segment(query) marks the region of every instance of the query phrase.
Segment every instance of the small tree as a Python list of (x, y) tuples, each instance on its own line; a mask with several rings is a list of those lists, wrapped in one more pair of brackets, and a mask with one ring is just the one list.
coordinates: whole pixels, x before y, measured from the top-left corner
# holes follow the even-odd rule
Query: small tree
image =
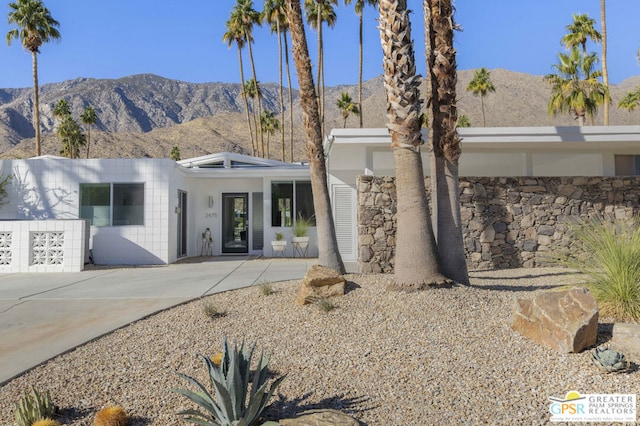
[(492, 82), (490, 78), (490, 72), (485, 68), (483, 67), (477, 70), (476, 70), (473, 78), (470, 82), (466, 89), (466, 90), (471, 92), (475, 96), (480, 96), (481, 102), (481, 107), (483, 123), (483, 127), (487, 126), (486, 125), (484, 105), (483, 99), (488, 93), (492, 93), (496, 91), (496, 89)]
[(270, 146), (270, 136), (274, 135), (277, 130), (280, 130), (280, 123), (277, 119), (274, 112), (268, 110), (264, 110), (261, 117), (261, 123), (263, 135), (266, 132), (267, 138), (265, 158), (269, 158)]
[(7, 196), (7, 186), (10, 182), (12, 180), (13, 176), (12, 174), (9, 174), (5, 176), (0, 176), (0, 206), (5, 205), (6, 203), (5, 199)]
[(471, 127), (471, 124), (469, 118), (465, 115), (463, 114), (458, 117), (457, 126), (459, 128), (464, 128)]
[(79, 157), (79, 147), (86, 145), (86, 137), (82, 132), (82, 130), (78, 123), (72, 118), (70, 114), (63, 116), (61, 121), (56, 130), (56, 135), (62, 143), (62, 147), (60, 154), (72, 159)]
[(92, 106), (88, 105), (83, 112), (80, 117), (83, 124), (87, 125), (87, 132), (86, 155), (87, 160), (89, 157), (90, 146), (91, 126), (97, 124), (97, 115), (95, 110)]
[(180, 161), (181, 159), (181, 154), (178, 146), (173, 146), (173, 147), (170, 153), (170, 159), (174, 161)]
[(336, 104), (340, 111), (343, 119), (343, 128), (346, 128), (347, 119), (351, 114), (356, 115), (360, 115), (359, 105), (353, 101), (349, 94), (345, 92), (341, 92), (341, 97), (337, 100)]

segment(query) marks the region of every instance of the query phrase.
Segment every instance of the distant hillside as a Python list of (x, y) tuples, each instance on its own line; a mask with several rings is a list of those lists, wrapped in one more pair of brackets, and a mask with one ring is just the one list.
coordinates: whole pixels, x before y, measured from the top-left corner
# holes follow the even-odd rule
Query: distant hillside
[[(53, 107), (58, 100), (65, 98), (72, 107), (72, 114), (77, 118), (86, 105), (92, 105), (97, 112), (99, 122), (92, 130), (92, 157), (168, 157), (173, 146), (179, 146), (183, 158), (221, 151), (252, 153), (239, 84), (219, 83), (187, 83), (147, 74), (112, 80), (78, 79), (41, 86), (41, 119), (43, 127), (43, 153), (58, 155), (61, 146), (54, 136)], [(575, 125), (570, 115), (549, 116), (546, 112), (550, 89), (540, 76), (495, 69), (490, 73), (497, 90), (484, 99), (487, 126), (526, 126)], [(32, 88), (0, 89), (0, 150), (3, 158), (19, 158), (32, 156), (34, 152), (32, 117)], [(365, 82), (363, 89), (364, 127), (384, 127), (386, 103), (382, 81), (380, 77)], [(467, 115), (474, 126), (482, 126), (480, 100), (464, 90), (473, 76), (473, 69), (458, 72), (459, 113)], [(640, 124), (640, 112), (629, 113), (615, 108), (618, 102), (626, 92), (640, 85), (640, 75), (612, 87), (611, 124)], [(357, 101), (357, 85), (326, 87), (326, 131), (344, 124), (335, 103), (341, 92), (346, 91)], [(304, 135), (302, 127), (302, 115), (297, 91), (293, 91), (294, 133), (295, 159), (304, 159)], [(262, 85), (264, 108), (279, 113), (278, 86), (272, 83)], [(271, 157), (281, 157), (280, 133), (269, 137)], [(350, 117), (347, 127), (357, 127), (358, 117)], [(286, 149), (289, 153), (288, 129), (286, 135)], [(602, 118), (597, 116), (595, 124), (601, 124)], [(285, 88), (285, 110), (288, 96)]]

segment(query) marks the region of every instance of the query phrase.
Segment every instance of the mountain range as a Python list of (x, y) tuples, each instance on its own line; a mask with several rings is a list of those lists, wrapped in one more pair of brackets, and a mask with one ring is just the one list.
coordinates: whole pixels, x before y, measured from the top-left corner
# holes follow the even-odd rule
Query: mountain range
[[(56, 123), (52, 114), (54, 105), (61, 99), (66, 99), (76, 120), (87, 105), (94, 106), (99, 121), (91, 130), (91, 156), (100, 158), (129, 157), (168, 157), (173, 147), (177, 145), (183, 158), (224, 151), (252, 154), (240, 84), (229, 83), (191, 83), (173, 80), (150, 74), (140, 74), (117, 79), (98, 79), (82, 78), (40, 86), (42, 154), (59, 155), (60, 145), (54, 133)], [(564, 126), (577, 124), (570, 114), (551, 116), (546, 112), (551, 89), (542, 77), (495, 68), (490, 77), (497, 91), (484, 97), (486, 125), (498, 127), (525, 126)], [(33, 88), (0, 89), (0, 158), (25, 158), (35, 154), (34, 129), (32, 124)], [(382, 76), (363, 83), (363, 127), (385, 127), (386, 102)], [(482, 126), (481, 100), (465, 90), (474, 73), (473, 69), (458, 72), (458, 112), (467, 116), (472, 126)], [(610, 125), (640, 124), (640, 113), (621, 110), (615, 107), (625, 93), (640, 85), (640, 75), (611, 86)], [(357, 103), (357, 85), (343, 85), (325, 88), (326, 130), (343, 126), (343, 119), (335, 103), (342, 92), (348, 92)], [(293, 90), (294, 160), (304, 160), (304, 136), (298, 91)], [(263, 108), (280, 114), (278, 84), (262, 84)], [(269, 137), (270, 157), (280, 159), (282, 147), (280, 131)], [(284, 91), (286, 128), (285, 135), (286, 160), (289, 160), (288, 93), (286, 87)], [(352, 115), (347, 121), (347, 127), (358, 127), (358, 118)], [(596, 116), (594, 124), (602, 124), (602, 114)]]

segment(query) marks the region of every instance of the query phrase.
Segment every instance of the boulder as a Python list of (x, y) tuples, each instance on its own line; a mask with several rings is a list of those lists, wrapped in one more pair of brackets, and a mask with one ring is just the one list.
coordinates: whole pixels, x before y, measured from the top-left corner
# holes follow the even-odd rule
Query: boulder
[(596, 343), (598, 322), (598, 311), (597, 304), (593, 296), (585, 287), (574, 287), (567, 290), (550, 290), (537, 292), (530, 297), (516, 300), (512, 324), (512, 329), (538, 343), (550, 348), (564, 352), (578, 352)]
[(294, 418), (288, 419), (283, 419), (279, 421), (279, 425), (286, 426), (359, 426), (360, 424), (357, 420), (350, 416), (339, 411), (327, 409), (325, 410), (313, 410), (304, 412)]
[(627, 360), (640, 364), (640, 324), (622, 323), (615, 323), (613, 327), (612, 338), (611, 344), (619, 351), (624, 354)]
[(313, 265), (307, 272), (302, 282), (297, 294), (296, 301), (297, 305), (304, 305), (310, 303), (308, 298), (327, 298), (344, 295), (346, 282), (343, 276), (336, 271), (325, 266), (317, 265)]

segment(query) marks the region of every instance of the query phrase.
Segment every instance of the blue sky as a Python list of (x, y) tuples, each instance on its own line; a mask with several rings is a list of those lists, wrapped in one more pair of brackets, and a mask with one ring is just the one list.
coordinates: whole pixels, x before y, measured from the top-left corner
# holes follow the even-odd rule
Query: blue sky
[[(192, 82), (239, 82), (237, 48), (230, 49), (222, 41), (226, 21), (234, 4), (235, 0), (185, 0), (181, 2), (161, 0), (93, 0), (81, 2), (70, 0), (45, 0), (45, 4), (60, 23), (61, 41), (43, 46), (39, 58), (39, 77), (42, 84), (77, 78), (117, 78), (138, 73), (151, 73), (169, 78)], [(507, 0), (456, 0), (456, 20), (464, 30), (456, 33), (458, 69), (500, 68), (540, 75), (550, 73), (559, 52), (563, 50), (560, 40), (574, 13), (587, 13), (600, 24), (600, 0), (545, 0), (529, 1)], [(640, 67), (635, 56), (640, 46), (640, 28), (636, 22), (640, 13), (640, 1), (636, 0), (607, 1), (608, 65), (611, 83), (616, 84), (629, 77), (640, 74)], [(338, 18), (334, 29), (325, 31), (325, 80), (327, 85), (357, 84), (358, 54), (357, 19), (351, 5), (337, 8)], [(15, 42), (9, 48), (4, 41), (0, 46), (0, 88), (31, 87), (31, 55)], [(258, 79), (261, 83), (278, 81), (277, 39), (264, 27), (256, 29), (254, 50)], [(381, 75), (381, 52), (376, 20), (378, 11), (370, 7), (365, 12), (365, 80)], [(415, 9), (412, 17), (418, 73), (424, 75), (424, 52), (421, 1), (410, 0), (409, 5)], [(315, 31), (307, 31), (311, 56), (315, 62)], [(6, 21), (7, 7), (0, 22), (0, 31), (3, 41), (9, 28)], [(255, 8), (261, 11), (262, 1), (255, 1)], [(600, 52), (599, 46), (591, 44), (590, 50)], [(245, 73), (250, 72), (247, 59)]]

